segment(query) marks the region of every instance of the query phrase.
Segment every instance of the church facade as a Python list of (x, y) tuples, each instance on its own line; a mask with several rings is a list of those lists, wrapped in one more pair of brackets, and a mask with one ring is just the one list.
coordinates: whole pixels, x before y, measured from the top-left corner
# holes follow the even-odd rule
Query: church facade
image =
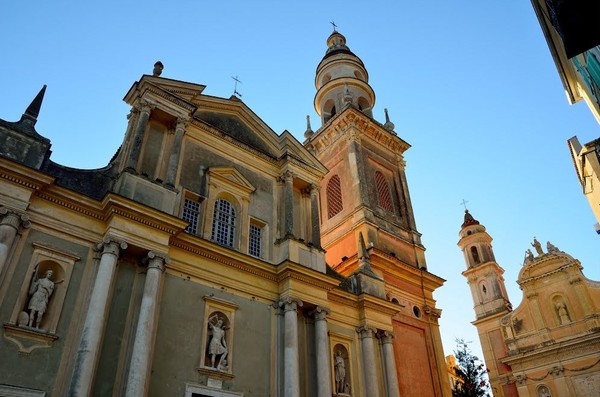
[(473, 324), (477, 327), (486, 365), (489, 371), (490, 383), (495, 397), (550, 397), (567, 396), (588, 397), (597, 396), (600, 389), (600, 316), (600, 282), (587, 279), (582, 272), (583, 267), (579, 261), (547, 241), (545, 250), (536, 238), (528, 250), (517, 281), (523, 293), (523, 300), (514, 309), (507, 295), (503, 277), (504, 270), (496, 262), (491, 244), (492, 239), (483, 226), (466, 210), (458, 244), (463, 252), (467, 267), (463, 274), (467, 279), (473, 299), (476, 318)]
[(51, 142), (35, 130), (45, 91), (44, 87), (17, 123), (0, 119), (0, 316), (2, 323), (0, 350), (0, 396), (183, 396), (188, 397), (287, 396), (450, 396), (437, 318), (441, 315), (432, 294), (445, 281), (428, 271), (411, 206), (402, 153), (410, 146), (395, 133), (387, 115), (384, 125), (373, 119), (374, 96), (363, 62), (347, 47), (344, 36), (335, 31), (327, 40), (327, 51), (317, 70), (315, 106), (322, 125), (313, 132), (309, 122), (303, 145), (287, 132), (277, 134), (237, 97), (220, 98), (203, 94), (203, 85), (162, 77), (162, 64), (158, 61), (152, 75), (143, 75), (128, 91), (124, 100), (132, 107), (123, 143), (106, 167), (94, 170), (71, 169), (51, 161)]

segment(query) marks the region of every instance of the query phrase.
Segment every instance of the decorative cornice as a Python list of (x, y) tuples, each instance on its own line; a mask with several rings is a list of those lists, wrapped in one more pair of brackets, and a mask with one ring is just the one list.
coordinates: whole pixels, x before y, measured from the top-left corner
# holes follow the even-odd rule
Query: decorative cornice
[(40, 172), (7, 159), (0, 159), (0, 178), (33, 190), (38, 190), (45, 186), (53, 183), (55, 178), (41, 173)]
[(171, 235), (177, 234), (181, 232), (185, 229), (187, 222), (175, 217), (150, 208), (144, 205), (119, 196), (108, 194), (102, 202), (103, 212), (103, 220), (108, 223), (113, 216), (120, 216), (124, 218), (129, 219), (157, 230), (165, 232)]
[(82, 214), (90, 217), (96, 219), (103, 219), (101, 212), (97, 209), (93, 209), (88, 205), (83, 205), (81, 201), (77, 201), (66, 199), (62, 196), (58, 195), (56, 191), (51, 192), (47, 191), (39, 191), (36, 196), (39, 198), (57, 205)]
[(148, 92), (154, 94), (175, 104), (185, 109), (190, 112), (194, 112), (198, 107), (192, 103), (188, 102), (172, 93), (161, 88), (155, 85), (150, 83), (146, 83), (147, 85), (142, 95), (144, 95)]
[(274, 282), (279, 281), (274, 271), (271, 273), (253, 266), (247, 262), (232, 259), (228, 257), (218, 254), (212, 251), (207, 250), (206, 247), (201, 247), (179, 239), (172, 239), (170, 243), (172, 247), (178, 248), (215, 262), (249, 273)]
[(339, 281), (326, 275), (307, 268), (301, 265), (289, 262), (287, 263), (278, 265), (278, 273), (276, 281), (279, 283), (287, 279), (293, 279), (329, 291), (335, 288), (339, 285)]
[(535, 276), (518, 280), (517, 282), (522, 288), (526, 284), (545, 278), (550, 276), (564, 271), (572, 267), (578, 267), (579, 269), (579, 264), (577, 260), (575, 260), (563, 265), (558, 268), (548, 272)]
[(354, 128), (358, 129), (362, 132), (361, 136), (365, 136), (375, 141), (382, 146), (395, 153), (400, 155), (411, 146), (393, 133), (387, 130), (379, 123), (350, 106), (349, 110), (345, 110), (329, 123), (315, 133), (314, 137), (310, 141), (317, 155), (344, 136), (348, 130)]
[(386, 300), (362, 293), (358, 298), (358, 302), (359, 306), (365, 309), (370, 309), (389, 316), (393, 316), (401, 312), (401, 307), (393, 303)]

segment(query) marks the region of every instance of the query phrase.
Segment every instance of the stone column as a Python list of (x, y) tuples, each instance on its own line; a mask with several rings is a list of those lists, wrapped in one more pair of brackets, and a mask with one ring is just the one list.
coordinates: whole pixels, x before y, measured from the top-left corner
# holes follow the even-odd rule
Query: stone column
[(152, 107), (147, 101), (143, 100), (140, 103), (140, 113), (136, 127), (133, 136), (126, 168), (135, 171), (141, 150), (141, 146), (145, 130), (147, 126), (151, 111)]
[(186, 118), (178, 118), (175, 132), (175, 136), (169, 160), (167, 172), (166, 177), (166, 184), (169, 186), (174, 186), (181, 152), (181, 148), (184, 134), (187, 126), (190, 120)]
[(146, 396), (151, 364), (151, 360), (156, 330), (156, 320), (158, 308), (158, 298), (165, 264), (169, 264), (170, 260), (168, 256), (151, 251), (148, 254), (149, 261), (141, 304), (133, 346), (133, 350), (131, 360), (125, 396), (137, 396), (141, 397)]
[(328, 335), (328, 328), (326, 318), (329, 313), (329, 310), (322, 307), (317, 307), (313, 312), (315, 319), (315, 341), (316, 353), (317, 397), (332, 397), (332, 381), (331, 376), (330, 353)]
[(69, 396), (89, 396), (94, 380), (107, 314), (109, 293), (113, 283), (117, 261), (120, 251), (127, 248), (127, 243), (116, 241), (107, 237), (95, 247), (97, 251), (102, 251), (95, 282), (91, 294), (90, 301), (83, 327), (82, 335), (75, 362), (75, 367), (70, 389)]
[(285, 194), (284, 204), (285, 218), (285, 229), (284, 238), (293, 237), (293, 175), (290, 171), (286, 171), (283, 176), (285, 181)]
[(376, 371), (376, 365), (374, 343), (374, 337), (375, 331), (372, 327), (362, 326), (357, 329), (361, 340), (361, 349), (362, 353), (365, 384), (366, 396), (373, 397), (379, 397), (380, 395), (378, 388), (378, 383)]
[(320, 226), (319, 211), (318, 198), (319, 186), (315, 185), (311, 185), (310, 191), (311, 201), (311, 211), (312, 233), (312, 242), (314, 246), (319, 248), (321, 247), (320, 232)]
[(299, 363), (298, 340), (298, 331), (297, 308), (302, 306), (302, 301), (288, 299), (279, 303), (284, 309), (284, 395), (287, 397), (299, 397)]
[(386, 381), (387, 397), (400, 397), (397, 374), (397, 371), (392, 342), (393, 342), (394, 335), (389, 332), (382, 332), (379, 336), (382, 345), (384, 366), (386, 377), (385, 376)]
[(31, 225), (27, 215), (10, 210), (4, 207), (0, 208), (0, 209), (0, 217), (2, 217), (0, 224), (0, 276), (2, 276), (4, 268), (7, 262), (20, 227), (27, 228)]

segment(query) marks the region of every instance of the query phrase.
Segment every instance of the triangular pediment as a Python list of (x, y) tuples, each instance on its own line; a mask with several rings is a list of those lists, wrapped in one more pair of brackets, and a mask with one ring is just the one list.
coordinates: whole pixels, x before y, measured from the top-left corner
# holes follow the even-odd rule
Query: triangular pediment
[(255, 190), (255, 187), (236, 169), (232, 167), (211, 167), (208, 171), (209, 176), (211, 183), (218, 182), (222, 183), (230, 187), (245, 193), (249, 194)]
[(268, 155), (273, 158), (278, 158), (282, 152), (282, 148), (280, 143), (278, 134), (275, 132), (261, 119), (239, 99), (235, 97), (229, 99), (205, 96), (202, 96), (196, 103), (198, 109), (194, 115), (194, 117), (250, 148)]

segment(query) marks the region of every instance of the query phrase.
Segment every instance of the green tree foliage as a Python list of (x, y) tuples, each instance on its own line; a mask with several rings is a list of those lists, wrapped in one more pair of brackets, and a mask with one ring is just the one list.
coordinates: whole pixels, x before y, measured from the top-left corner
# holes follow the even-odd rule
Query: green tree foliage
[(457, 348), (454, 352), (457, 361), (457, 365), (453, 368), (457, 379), (454, 381), (452, 393), (453, 397), (490, 397), (487, 373), (488, 372), (484, 365), (471, 351), (464, 340), (457, 338)]

